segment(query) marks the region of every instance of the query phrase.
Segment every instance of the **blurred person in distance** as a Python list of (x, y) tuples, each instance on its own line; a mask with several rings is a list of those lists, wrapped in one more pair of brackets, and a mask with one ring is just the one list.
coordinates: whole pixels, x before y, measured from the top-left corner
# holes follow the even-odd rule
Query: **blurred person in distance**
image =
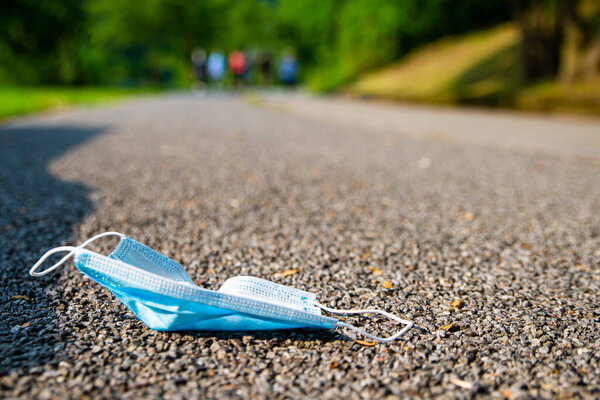
[(206, 51), (202, 48), (197, 47), (193, 50), (191, 54), (191, 58), (194, 74), (195, 79), (192, 88), (194, 94), (198, 95), (203, 94), (206, 89), (207, 77)]
[(259, 71), (259, 83), (262, 85), (267, 86), (272, 83), (272, 68), (271, 53), (267, 50), (260, 52), (258, 57), (257, 64)]
[(286, 85), (292, 86), (296, 84), (296, 82), (298, 71), (298, 64), (296, 55), (293, 49), (286, 49), (281, 57), (280, 57), (278, 69), (278, 76), (280, 81)]
[(242, 79), (247, 67), (247, 62), (246, 57), (242, 51), (235, 50), (229, 55), (228, 64), (230, 70), (233, 76), (234, 87), (239, 87)]
[(257, 53), (254, 51), (244, 51), (243, 53), (246, 59), (246, 63), (244, 71), (242, 75), (243, 82), (248, 85), (250, 85), (253, 83), (254, 69), (256, 63), (257, 57)]
[(216, 81), (220, 81), (223, 77), (226, 68), (225, 57), (222, 52), (218, 51), (213, 51), (209, 56), (207, 62), (207, 68), (208, 74), (211, 80)]

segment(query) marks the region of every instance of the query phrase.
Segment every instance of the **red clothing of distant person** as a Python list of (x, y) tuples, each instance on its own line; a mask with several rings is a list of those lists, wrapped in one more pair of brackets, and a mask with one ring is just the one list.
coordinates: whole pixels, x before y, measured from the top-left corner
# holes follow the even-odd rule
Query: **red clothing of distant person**
[(240, 51), (235, 51), (230, 54), (228, 62), (229, 63), (229, 67), (233, 74), (238, 76), (243, 74), (246, 68), (246, 59), (244, 53)]

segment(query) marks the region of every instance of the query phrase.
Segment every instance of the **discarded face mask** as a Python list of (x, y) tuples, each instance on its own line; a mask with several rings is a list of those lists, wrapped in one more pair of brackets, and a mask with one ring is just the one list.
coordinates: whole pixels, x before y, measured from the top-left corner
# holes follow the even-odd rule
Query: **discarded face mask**
[[(191, 330), (214, 331), (247, 331), (304, 328), (334, 329), (338, 327), (348, 328), (379, 342), (387, 342), (397, 339), (412, 327), (413, 323), (381, 310), (334, 310), (318, 303), (315, 294), (254, 277), (238, 276), (227, 280), (218, 291), (208, 290), (197, 286), (185, 271), (181, 265), (150, 248), (120, 233), (106, 232), (93, 237), (76, 247), (64, 246), (51, 249), (42, 256), (29, 272), (34, 277), (43, 276), (57, 269), (71, 257), (80, 271), (109, 290), (149, 328), (162, 331), (182, 331)], [(404, 325), (400, 331), (390, 337), (384, 338), (372, 335), (359, 328), (332, 317), (322, 315), (321, 310), (334, 314), (380, 314)], [(85, 249), (87, 245), (100, 238), (108, 236), (119, 236), (121, 241), (108, 257)], [(36, 271), (48, 257), (59, 252), (69, 252), (62, 259), (51, 267), (41, 272)]]

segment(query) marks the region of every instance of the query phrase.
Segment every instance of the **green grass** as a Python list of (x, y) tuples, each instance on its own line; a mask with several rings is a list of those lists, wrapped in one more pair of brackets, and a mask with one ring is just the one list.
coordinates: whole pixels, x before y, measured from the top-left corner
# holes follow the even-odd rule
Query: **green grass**
[(367, 97), (378, 97), (401, 100), (454, 104), (471, 104), (508, 107), (532, 110), (559, 111), (600, 115), (600, 76), (590, 80), (565, 84), (557, 80), (526, 84), (522, 79), (519, 58), (519, 36), (516, 28), (509, 23), (495, 28), (462, 36), (442, 39), (416, 50), (401, 60), (383, 69), (366, 75), (345, 89), (349, 94)]
[(48, 110), (68, 108), (69, 107), (79, 105), (89, 105), (122, 99), (137, 94), (143, 93), (143, 90), (133, 89), (107, 88), (85, 87), (83, 88), (75, 87), (0, 87), (0, 120), (10, 117)]

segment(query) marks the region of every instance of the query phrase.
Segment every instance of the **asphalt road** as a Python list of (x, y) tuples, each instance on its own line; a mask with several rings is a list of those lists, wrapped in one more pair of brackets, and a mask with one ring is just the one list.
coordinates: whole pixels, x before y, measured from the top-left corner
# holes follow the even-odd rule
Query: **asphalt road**
[[(282, 94), (239, 96), (216, 94), (196, 98), (183, 94), (137, 100), (93, 109), (80, 109), (14, 120), (0, 128), (0, 398), (286, 398), (355, 399), (419, 397), (460, 398), (600, 398), (600, 122), (596, 120), (393, 105)], [(340, 332), (306, 330), (248, 333), (163, 333), (149, 330), (103, 288), (82, 276), (72, 264), (41, 280), (28, 277), (27, 270), (42, 252), (54, 246), (77, 243), (106, 230), (121, 231), (180, 262), (197, 283), (215, 289), (232, 275), (253, 275), (317, 293), (321, 303), (340, 308), (378, 307), (415, 321), (416, 327), (395, 343), (370, 345), (356, 341)], [(379, 319), (350, 319), (380, 334), (390, 334), (396, 327)], [(115, 243), (108, 240), (93, 248), (107, 254)]]

